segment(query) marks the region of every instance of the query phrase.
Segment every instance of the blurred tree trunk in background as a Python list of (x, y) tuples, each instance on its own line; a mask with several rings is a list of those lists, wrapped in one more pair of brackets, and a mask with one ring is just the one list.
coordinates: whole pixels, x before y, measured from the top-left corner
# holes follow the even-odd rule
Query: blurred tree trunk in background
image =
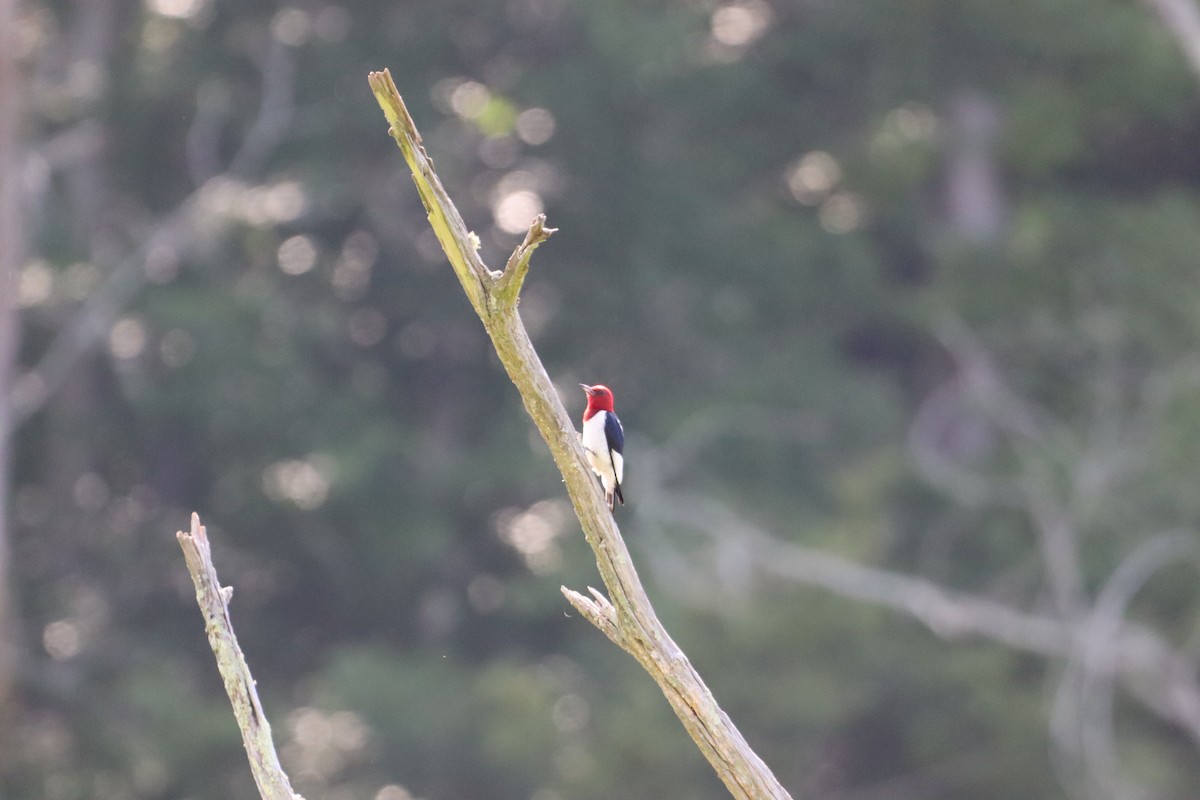
[(15, 663), (12, 615), (10, 609), (8, 520), (10, 511), (8, 507), (11, 428), (9, 395), (15, 360), (17, 333), (17, 274), (23, 254), (23, 234), (19, 201), (21, 166), (19, 151), (20, 131), (20, 92), (17, 62), (18, 50), (16, 39), (17, 0), (0, 0), (0, 707), (4, 707), (12, 686), (12, 675)]

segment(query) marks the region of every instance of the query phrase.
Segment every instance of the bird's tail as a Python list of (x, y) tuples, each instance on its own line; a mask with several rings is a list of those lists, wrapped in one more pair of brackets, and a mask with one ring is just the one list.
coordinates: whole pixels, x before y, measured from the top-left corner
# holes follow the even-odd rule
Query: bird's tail
[(621, 487), (621, 483), (618, 477), (619, 473), (616, 467), (614, 456), (611, 447), (609, 450), (610, 461), (613, 471), (614, 487), (612, 493), (607, 493), (607, 499), (611, 511), (615, 510), (616, 500), (619, 500), (622, 505), (624, 505), (623, 493)]

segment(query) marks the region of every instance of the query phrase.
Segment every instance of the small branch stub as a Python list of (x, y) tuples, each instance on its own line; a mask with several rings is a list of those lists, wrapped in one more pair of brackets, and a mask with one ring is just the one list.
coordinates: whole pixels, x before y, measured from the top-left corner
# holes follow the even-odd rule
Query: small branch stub
[(228, 609), (228, 602), (232, 595), (232, 587), (221, 587), (211, 557), (211, 549), (205, 527), (200, 524), (198, 514), (192, 513), (190, 533), (180, 531), (176, 534), (195, 588), (198, 605), (206, 622), (206, 632), (238, 724), (256, 785), (263, 800), (303, 800), (292, 789), (288, 778), (281, 765), (272, 740), (271, 731), (256, 691), (256, 685), (233, 630)]
[(564, 586), (559, 588), (570, 604), (615, 643), (622, 647), (626, 646), (620, 640), (621, 634), (619, 629), (615, 610), (609, 601), (596, 589), (587, 587), (593, 598), (588, 598), (579, 593)]
[(540, 244), (548, 239), (558, 229), (545, 227), (546, 216), (538, 213), (534, 218), (522, 243), (517, 247), (509, 258), (502, 274), (496, 281), (494, 295), (500, 301), (509, 305), (515, 305), (524, 281), (533, 252)]

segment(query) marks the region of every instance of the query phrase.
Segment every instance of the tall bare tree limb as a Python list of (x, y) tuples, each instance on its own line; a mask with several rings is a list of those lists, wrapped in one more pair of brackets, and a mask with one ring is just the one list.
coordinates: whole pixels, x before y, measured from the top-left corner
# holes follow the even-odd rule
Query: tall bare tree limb
[(387, 69), (369, 74), (370, 86), (390, 125), (390, 133), (401, 148), (435, 232), (457, 276), (558, 466), (612, 602), (594, 590), (590, 599), (563, 587), (564, 595), (588, 619), (636, 659), (656, 681), (689, 734), (734, 797), (755, 800), (790, 797), (762, 760), (754, 753), (683, 653), (660, 623), (638, 577), (617, 526), (584, 459), (578, 435), (531, 342), (517, 310), (519, 292), (532, 250), (552, 233), (539, 214), (503, 272), (491, 272), (476, 255), (476, 237), (469, 232), (439, 180), (422, 145), (421, 139)]
[(287, 775), (283, 770), (273, 743), (270, 727), (257, 694), (256, 685), (233, 630), (228, 607), (233, 587), (222, 588), (212, 561), (209, 540), (197, 514), (192, 513), (190, 533), (177, 532), (177, 537), (194, 584), (198, 603), (205, 620), (206, 631), (238, 724), (256, 785), (263, 800), (302, 800), (292, 789)]

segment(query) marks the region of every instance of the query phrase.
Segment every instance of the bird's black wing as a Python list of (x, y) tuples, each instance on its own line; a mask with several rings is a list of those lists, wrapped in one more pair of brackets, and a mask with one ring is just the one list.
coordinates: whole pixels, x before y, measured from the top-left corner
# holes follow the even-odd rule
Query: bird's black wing
[(605, 426), (605, 436), (610, 450), (623, 454), (624, 435), (622, 426), (616, 415), (612, 413), (606, 413)]
[[(614, 479), (617, 473), (612, 453), (623, 454), (624, 435), (621, 423), (614, 413), (607, 413), (605, 421), (605, 434), (609, 450), (610, 460), (612, 464)], [(614, 498), (623, 505), (624, 500), (621, 482), (617, 479), (614, 486)]]

